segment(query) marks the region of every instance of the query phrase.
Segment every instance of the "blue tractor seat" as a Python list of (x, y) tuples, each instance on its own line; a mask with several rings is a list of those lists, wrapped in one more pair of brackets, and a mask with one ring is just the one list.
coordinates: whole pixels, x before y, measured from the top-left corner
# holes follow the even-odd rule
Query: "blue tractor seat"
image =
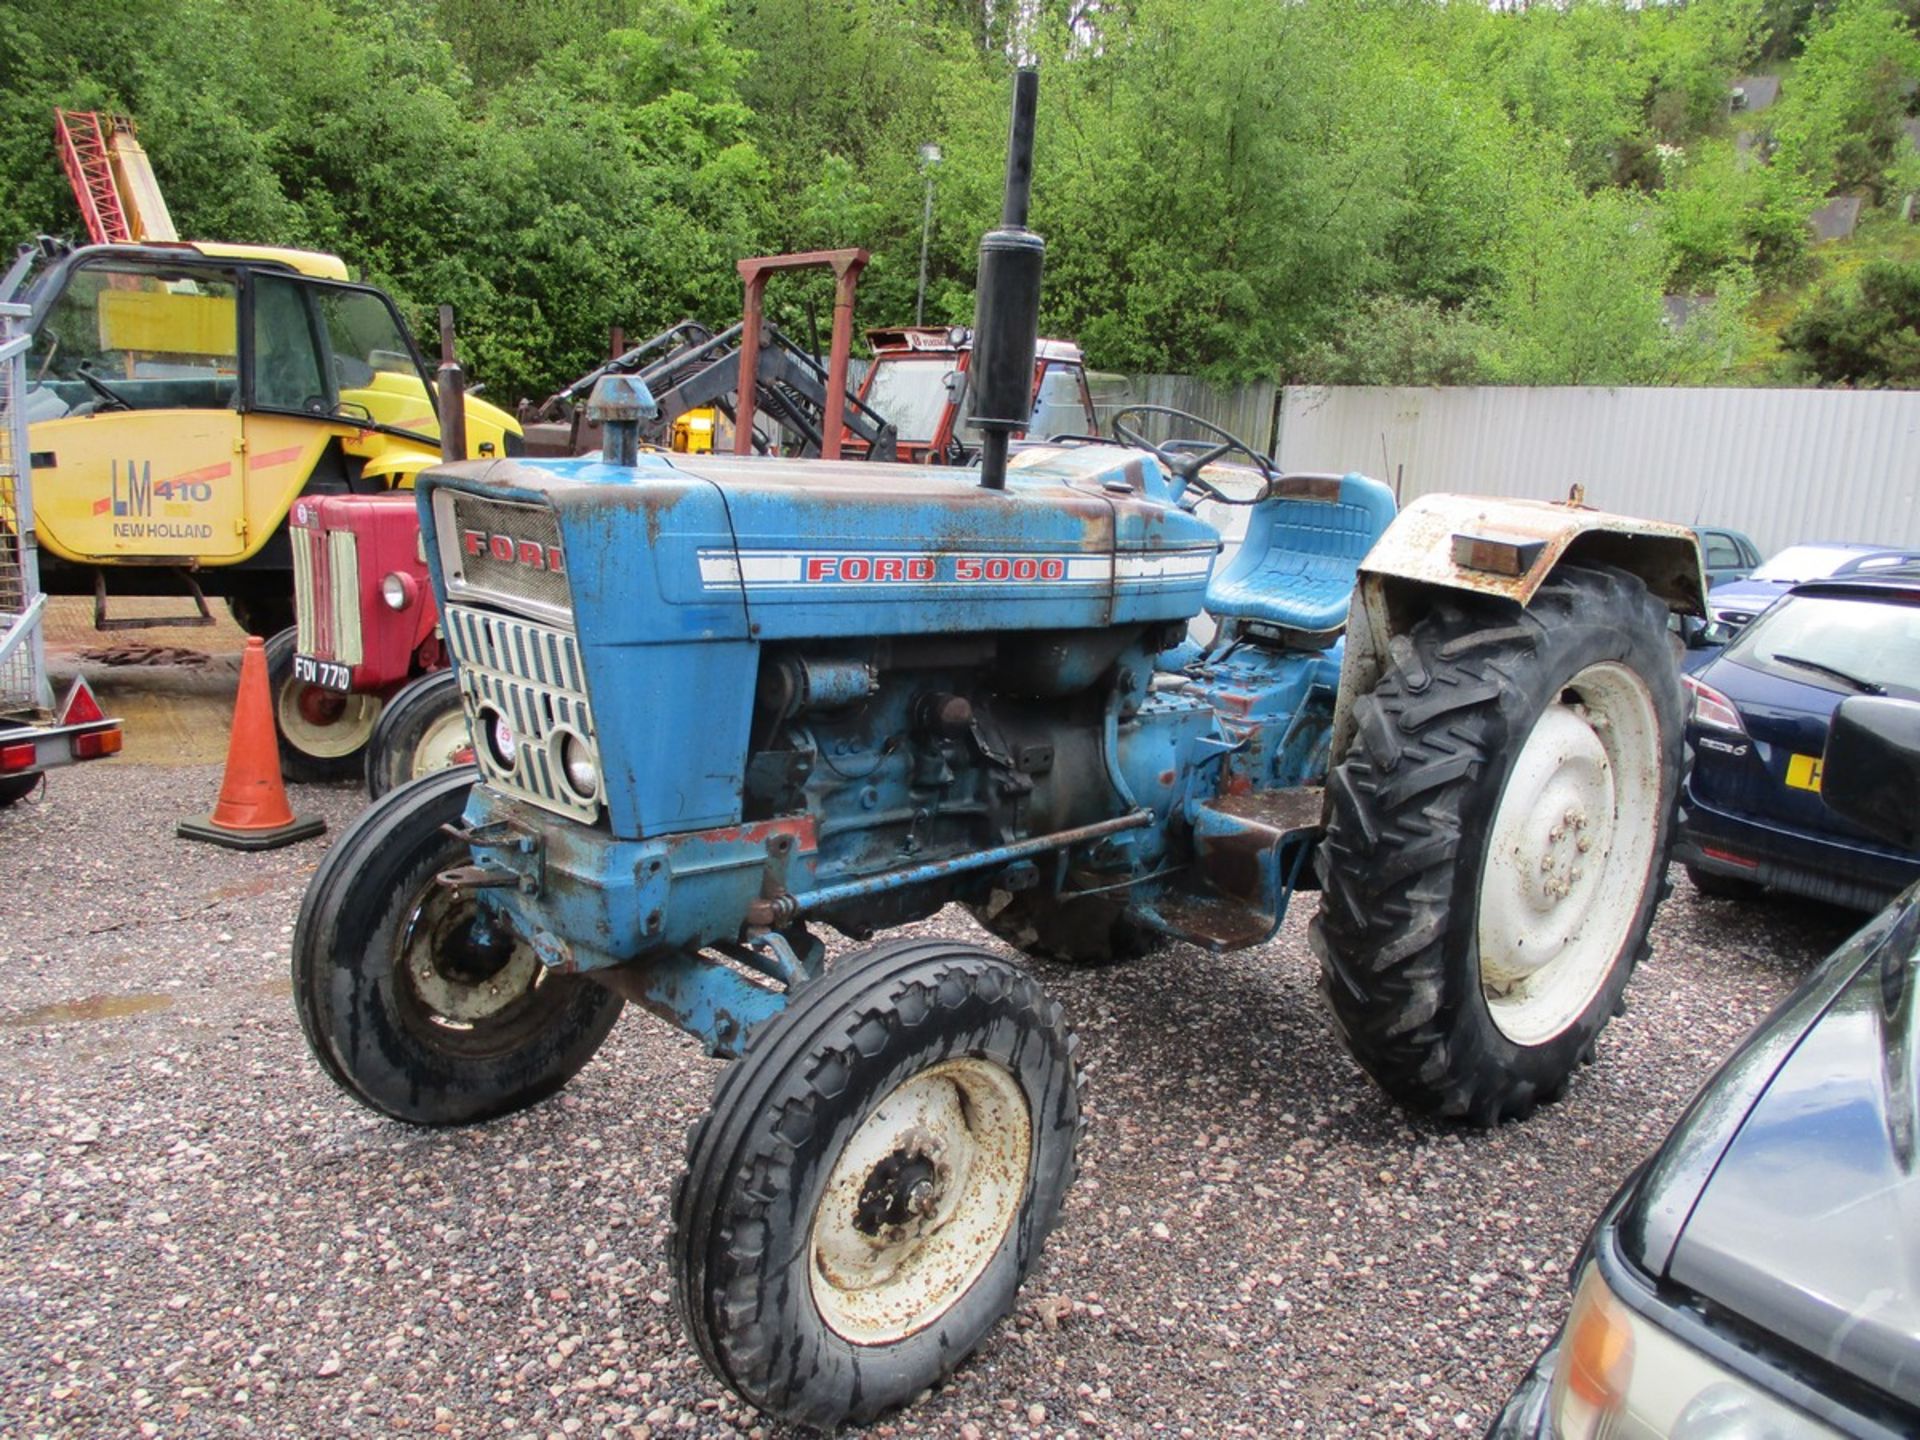
[(1285, 644), (1320, 649), (1336, 640), (1345, 624), (1360, 562), (1395, 516), (1396, 504), (1390, 487), (1358, 473), (1343, 475), (1289, 474), (1274, 480), (1267, 497), (1252, 509), (1245, 539), (1232, 559), (1213, 576), (1206, 593), (1205, 609), (1223, 623), (1241, 622), (1280, 632)]

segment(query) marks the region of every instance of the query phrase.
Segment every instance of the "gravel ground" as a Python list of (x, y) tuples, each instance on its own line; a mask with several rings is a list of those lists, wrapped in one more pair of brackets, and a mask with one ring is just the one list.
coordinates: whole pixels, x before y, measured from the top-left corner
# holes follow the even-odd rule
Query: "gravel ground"
[[(707, 1378), (676, 1327), (664, 1257), (670, 1184), (718, 1069), (688, 1041), (635, 1013), (561, 1098), (508, 1120), (454, 1132), (417, 1132), (368, 1115), (335, 1090), (309, 1058), (289, 1002), (285, 953), (299, 897), (326, 840), (254, 857), (174, 840), (172, 821), (211, 806), (218, 768), (106, 764), (55, 773), (41, 798), (0, 814), (0, 957), (7, 979), (0, 1017), (0, 1435), (757, 1435), (771, 1433)], [(1115, 972), (1041, 968), (1084, 1037), (1089, 1125), (1081, 1179), (1021, 1307), (946, 1388), (875, 1432), (884, 1435), (1477, 1435), (1565, 1310), (1564, 1273), (1593, 1215), (1731, 1045), (1851, 928), (1834, 911), (1702, 901), (1681, 880), (1629, 1003), (1564, 1103), (1492, 1134), (1468, 1133), (1399, 1113), (1366, 1083), (1325, 1024), (1305, 935), (1310, 896), (1270, 947), (1220, 959), (1181, 947)], [(354, 790), (295, 788), (295, 808), (342, 825), (360, 805)], [(992, 945), (956, 911), (924, 926)]]

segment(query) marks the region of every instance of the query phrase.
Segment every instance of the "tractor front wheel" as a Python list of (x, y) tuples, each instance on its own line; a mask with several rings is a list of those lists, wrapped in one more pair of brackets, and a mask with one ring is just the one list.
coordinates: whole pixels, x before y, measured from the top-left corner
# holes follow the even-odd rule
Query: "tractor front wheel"
[(269, 689), (272, 696), (280, 762), (284, 778), (291, 781), (312, 782), (349, 779), (361, 771), (363, 751), (372, 735), (383, 704), (376, 695), (338, 692), (294, 679), (293, 660), (298, 632), (289, 627), (266, 642)]
[(417, 677), (391, 696), (380, 713), (366, 748), (366, 780), (370, 797), (376, 799), (405, 782), (473, 760), (473, 745), (467, 729), (457, 677), (451, 669), (443, 669)]
[(558, 1091), (596, 1052), (621, 1012), (622, 998), (587, 979), (549, 971), (522, 939), (480, 925), (473, 897), (436, 884), (436, 874), (469, 861), (469, 847), (442, 828), (460, 821), (476, 772), (467, 767), (435, 774), (394, 791), (367, 809), (325, 857), (310, 884), (296, 923), (291, 967), (294, 999), (309, 1046), (332, 1079), (369, 1109), (414, 1124), (443, 1125), (480, 1121), (526, 1107)]
[(1377, 689), (1354, 703), (1355, 738), (1329, 778), (1328, 833), (1317, 858), (1324, 896), (1311, 932), (1334, 1021), (1355, 1058), (1394, 1097), (1413, 1107), (1490, 1126), (1556, 1098), (1618, 1010), (1665, 887), (1669, 831), (1681, 767), (1682, 697), (1666, 640), (1665, 613), (1637, 578), (1614, 570), (1563, 569), (1542, 586), (1530, 607), (1449, 595), (1400, 642)]
[(1030, 977), (984, 950), (935, 939), (886, 942), (839, 963), (754, 1034), (744, 1056), (722, 1075), (711, 1110), (690, 1139), (688, 1169), (675, 1194), (670, 1258), (682, 1317), (708, 1367), (744, 1400), (778, 1419), (830, 1430), (906, 1403), (950, 1373), (1008, 1310), (1056, 1221), (1072, 1175), (1080, 1117), (1074, 1043), (1055, 1004)]

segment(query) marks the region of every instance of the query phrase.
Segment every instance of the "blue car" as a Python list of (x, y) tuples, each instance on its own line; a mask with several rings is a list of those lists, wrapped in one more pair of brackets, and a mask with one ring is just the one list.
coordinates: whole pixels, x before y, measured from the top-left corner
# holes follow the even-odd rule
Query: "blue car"
[(1725, 634), (1736, 633), (1794, 586), (1816, 580), (1870, 576), (1920, 562), (1920, 550), (1862, 544), (1823, 543), (1792, 545), (1759, 565), (1746, 577), (1713, 584), (1708, 600), (1712, 618)]
[(1864, 694), (1920, 699), (1920, 567), (1904, 567), (1867, 579), (1821, 581), (1796, 588), (1695, 672), (1682, 676), (1692, 699), (1686, 737), (1694, 761), (1685, 785), (1674, 853), (1697, 888), (1708, 895), (1744, 899), (1771, 890), (1865, 910), (1878, 909), (1920, 874), (1920, 852), (1894, 848), (1829, 808), (1821, 796), (1821, 761), (1834, 711), (1847, 697)]
[(1715, 587), (1747, 578), (1754, 569), (1762, 563), (1757, 546), (1744, 532), (1724, 527), (1695, 526), (1695, 534), (1701, 547), (1703, 566), (1709, 587)]

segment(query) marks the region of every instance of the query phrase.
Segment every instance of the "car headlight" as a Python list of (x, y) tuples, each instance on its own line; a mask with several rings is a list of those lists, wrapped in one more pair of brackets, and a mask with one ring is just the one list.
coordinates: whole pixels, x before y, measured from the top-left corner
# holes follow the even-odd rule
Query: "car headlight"
[(1634, 1313), (1604, 1282), (1598, 1265), (1590, 1262), (1583, 1272), (1562, 1339), (1547, 1408), (1555, 1436), (1563, 1440), (1597, 1440), (1618, 1434), (1661, 1435), (1673, 1440), (1829, 1440), (1834, 1432), (1745, 1379), (1656, 1322), (1653, 1316)]
[(403, 611), (414, 603), (418, 590), (417, 582), (411, 576), (401, 572), (392, 572), (383, 577), (379, 588), (383, 602), (393, 611)]
[(1609, 1432), (1611, 1423), (1624, 1407), (1633, 1370), (1634, 1340), (1631, 1316), (1600, 1279), (1597, 1269), (1590, 1266), (1578, 1289), (1568, 1321), (1553, 1389), (1552, 1409), (1559, 1436), (1567, 1440), (1597, 1440)]

